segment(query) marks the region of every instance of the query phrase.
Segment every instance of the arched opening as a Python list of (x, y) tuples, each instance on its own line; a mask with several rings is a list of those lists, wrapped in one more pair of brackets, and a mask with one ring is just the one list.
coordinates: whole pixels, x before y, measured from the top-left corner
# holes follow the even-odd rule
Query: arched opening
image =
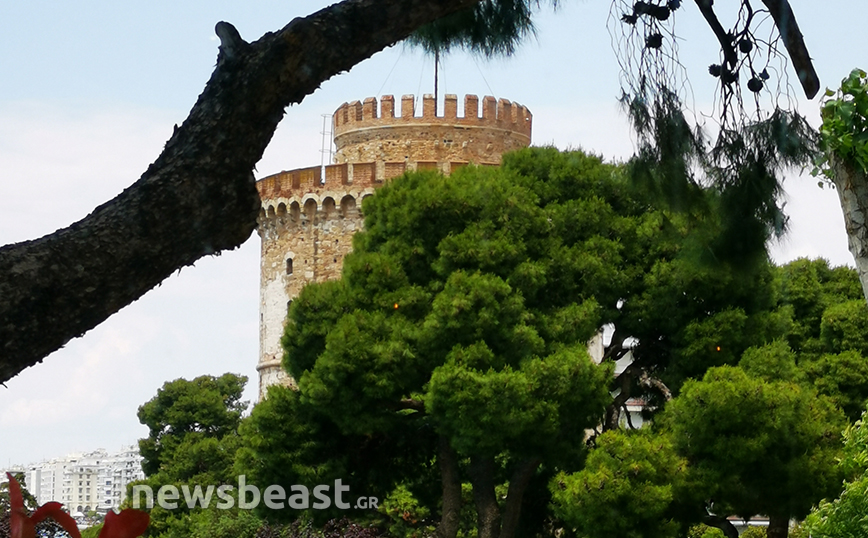
[(304, 215), (308, 220), (312, 221), (316, 218), (317, 205), (316, 201), (312, 199), (308, 199), (304, 204)]
[(326, 219), (336, 217), (336, 205), (335, 200), (331, 197), (326, 197), (322, 203), (322, 210)]
[(357, 216), (356, 202), (355, 198), (351, 195), (347, 195), (342, 198), (341, 203), (341, 216), (345, 218), (353, 217)]
[(281, 202), (282, 203), (278, 204), (277, 210), (277, 214), (278, 216), (282, 216), (286, 215), (287, 211), (287, 209), (285, 203)]
[(290, 204), (289, 213), (290, 211), (290, 216), (293, 221), (298, 221), (300, 217), (300, 207), (298, 202), (294, 201)]
[(287, 258), (286, 263), (286, 274), (288, 275), (292, 275), (293, 273), (293, 259), (291, 258)]
[(274, 217), (275, 215), (275, 211), (274, 206), (268, 206), (267, 212), (267, 216), (270, 217)]

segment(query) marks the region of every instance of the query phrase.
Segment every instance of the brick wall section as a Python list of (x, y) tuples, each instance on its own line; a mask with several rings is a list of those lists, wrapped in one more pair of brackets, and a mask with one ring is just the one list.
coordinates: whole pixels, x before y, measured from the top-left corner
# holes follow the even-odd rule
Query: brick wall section
[(280, 345), (288, 305), (305, 284), (340, 278), (343, 258), (352, 250), (352, 235), (363, 227), (362, 201), (386, 181), (408, 170), (435, 169), (446, 174), (469, 163), (492, 166), (500, 163), (502, 153), (528, 146), (530, 142), (532, 116), (526, 107), (491, 97), (484, 97), (480, 115), (478, 98), (472, 94), (465, 97), (465, 115), (458, 116), (457, 96), (446, 95), (443, 116), (436, 116), (433, 96), (423, 96), (422, 116), (416, 116), (413, 96), (404, 95), (399, 112), (391, 95), (341, 105), (334, 114), (336, 164), (281, 172), (258, 181), (257, 185), (262, 201), (258, 230), (261, 239), (260, 354), (257, 369), (260, 375), (260, 398), (264, 397), (267, 386), (278, 383), (291, 386), (295, 383), (281, 368), (282, 349)]

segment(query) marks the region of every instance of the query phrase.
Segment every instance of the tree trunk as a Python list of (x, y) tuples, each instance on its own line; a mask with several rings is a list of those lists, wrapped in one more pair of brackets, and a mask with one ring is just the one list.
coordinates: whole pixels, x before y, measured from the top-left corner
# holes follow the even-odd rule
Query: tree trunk
[(845, 222), (850, 250), (853, 255), (866, 300), (868, 302), (868, 178), (865, 174), (858, 171), (832, 154), (829, 159), (833, 170), (834, 179)]
[(445, 436), (440, 436), (438, 459), (441, 472), (442, 488), (443, 493), (441, 521), (438, 530), (438, 538), (455, 538), (459, 529), (460, 517), (460, 512), (462, 501), (461, 482), (459, 474), (458, 459), (454, 450)]
[(518, 527), (518, 523), (522, 506), (523, 494), (526, 490), (529, 483), (540, 464), (540, 460), (536, 458), (532, 458), (521, 462), (510, 479), (507, 497), (502, 518), (502, 526), (499, 538), (514, 538)]
[(787, 538), (789, 529), (789, 518), (785, 516), (770, 516), (769, 521), (769, 525), (767, 531), (767, 538)]
[(176, 130), (160, 156), (131, 187), (78, 222), (45, 237), (0, 248), (0, 383), (91, 329), (177, 271), (204, 256), (240, 246), (253, 232), (260, 204), (252, 173), (288, 104), (300, 102), (326, 80), (404, 38), (421, 25), (474, 4), (476, 0), (348, 0), (304, 18), (297, 18), (276, 33), (269, 33), (253, 43), (245, 43), (231, 25), (219, 22), (216, 29), (221, 42), (217, 66), (186, 121)]
[(495, 492), (495, 484), (494, 479), (495, 463), (493, 458), (475, 456), (470, 459), (469, 472), (473, 489), (473, 497), (477, 512), (477, 520), (478, 538), (499, 538), (500, 530), (500, 513)]

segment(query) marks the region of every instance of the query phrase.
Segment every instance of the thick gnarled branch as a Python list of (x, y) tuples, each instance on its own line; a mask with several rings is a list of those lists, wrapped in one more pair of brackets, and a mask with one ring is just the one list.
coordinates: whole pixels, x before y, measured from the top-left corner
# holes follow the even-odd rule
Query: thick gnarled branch
[(807, 98), (812, 99), (818, 92), (820, 88), (820, 82), (812, 62), (794, 14), (788, 0), (761, 0), (768, 9), (782, 38), (793, 65)]
[(252, 172), (289, 104), (299, 103), (324, 81), (402, 39), (418, 27), (450, 13), (473, 5), (477, 0), (347, 0), (304, 18), (297, 18), (281, 30), (247, 45), (229, 24), (218, 25), (221, 49), (217, 67), (186, 121), (174, 133), (160, 156), (131, 187), (81, 220), (44, 238), (0, 247), (0, 383), (94, 327), (163, 281), (173, 272), (206, 255), (238, 247), (253, 233), (260, 204)]

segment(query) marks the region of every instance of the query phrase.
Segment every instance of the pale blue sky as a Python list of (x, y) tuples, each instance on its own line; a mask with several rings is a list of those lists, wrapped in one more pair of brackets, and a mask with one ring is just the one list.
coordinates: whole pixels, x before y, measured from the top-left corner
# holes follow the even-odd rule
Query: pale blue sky
[[(0, 244), (35, 238), (77, 220), (133, 182), (156, 157), (176, 124), (183, 120), (213, 70), (218, 44), (212, 28), (219, 20), (231, 21), (248, 41), (328, 5), (316, 0), (255, 1), (152, 0), (147, 2), (0, 0), (0, 150)], [(253, 236), (241, 249), (205, 260), (185, 269), (105, 323), (0, 388), (0, 464), (23, 463), (99, 447), (112, 450), (147, 434), (135, 417), (136, 407), (151, 397), (165, 380), (234, 371), (251, 377), (247, 398), (255, 398), (258, 345), (258, 236)], [(627, 158), (632, 151), (630, 134), (615, 101), (619, 94), (618, 71), (606, 29), (609, 0), (565, 0), (556, 15), (546, 10), (539, 20), (538, 39), (525, 45), (513, 59), (482, 61), (457, 52), (445, 60), (441, 82), (444, 93), (494, 94), (527, 105), (534, 115), (533, 143), (585, 148), (611, 158)], [(258, 167), (257, 176), (320, 163), (322, 117), (344, 102), (382, 94), (430, 93), (433, 89), (431, 60), (399, 45), (324, 83), (322, 89), (290, 109)], [(863, 30), (868, 10), (863, 0), (791, 0), (824, 86), (835, 87), (853, 66), (867, 65), (868, 38)], [(824, 256), (836, 263), (850, 263), (836, 196), (808, 178), (788, 183), (793, 232), (774, 252), (782, 261), (799, 255)], [(719, 55), (709, 31), (698, 21), (692, 1), (677, 14), (682, 56), (691, 77), (697, 107), (708, 111), (714, 81), (704, 71)], [(817, 103), (800, 100), (802, 112), (817, 121)]]

